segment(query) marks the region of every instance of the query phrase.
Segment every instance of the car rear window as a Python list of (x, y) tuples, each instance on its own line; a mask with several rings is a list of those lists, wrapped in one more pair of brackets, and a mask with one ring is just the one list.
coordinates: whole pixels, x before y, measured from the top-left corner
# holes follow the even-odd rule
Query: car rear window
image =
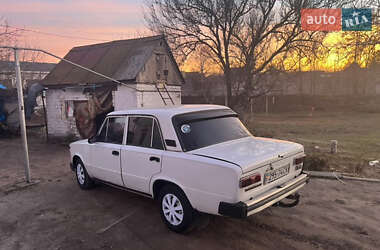
[(230, 110), (226, 110), (226, 112), (204, 112), (198, 116), (193, 114), (186, 116), (186, 114), (178, 116), (173, 118), (173, 122), (182, 147), (183, 151), (189, 151), (216, 144), (249, 136), (251, 135), (241, 122), (235, 113)]

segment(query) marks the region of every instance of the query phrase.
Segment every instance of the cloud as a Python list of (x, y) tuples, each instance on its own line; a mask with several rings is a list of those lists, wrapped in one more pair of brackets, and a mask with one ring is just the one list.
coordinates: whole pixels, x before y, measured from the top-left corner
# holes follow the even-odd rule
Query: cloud
[(17, 2), (8, 0), (2, 0), (2, 6), (5, 6), (5, 11), (3, 12), (10, 13), (53, 13), (60, 14), (65, 12), (74, 13), (79, 13), (83, 12), (90, 13), (99, 13), (128, 14), (132, 14), (140, 11), (141, 7), (141, 2), (135, 1), (130, 2), (128, 1), (117, 1), (95, 0), (83, 0), (45, 1), (30, 1), (22, 0)]
[(83, 45), (93, 43), (90, 39), (107, 40), (107, 41), (125, 39), (140, 36), (145, 34), (150, 35), (150, 34), (145, 26), (142, 11), (142, 1), (121, 0), (34, 0), (1, 0), (2, 12), (0, 15), (4, 17), (8, 20), (10, 25), (18, 27), (63, 35), (82, 37), (90, 38), (89, 40), (81, 39), (76, 39), (45, 35), (40, 33), (24, 32), (21, 43), (25, 43), (32, 47), (36, 47), (45, 49), (62, 56), (70, 49), (74, 46)]
[(84, 26), (82, 27), (101, 26), (130, 26), (143, 25), (142, 2), (117, 1), (93, 0), (82, 0), (78, 1), (70, 0), (65, 0), (59, 1), (55, 0), (49, 1), (44, 0), (34, 1), (28, 1), (24, 0), (18, 1), (2, 0), (2, 7), (4, 7), (2, 14), (6, 18), (12, 23), (23, 26), (35, 27), (36, 26), (41, 27), (53, 24), (57, 26), (71, 27)]

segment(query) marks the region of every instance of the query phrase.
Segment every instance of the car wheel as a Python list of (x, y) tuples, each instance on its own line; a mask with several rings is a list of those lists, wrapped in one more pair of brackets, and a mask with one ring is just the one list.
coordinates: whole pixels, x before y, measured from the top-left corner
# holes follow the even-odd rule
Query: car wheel
[(162, 219), (169, 229), (175, 232), (184, 232), (189, 228), (193, 221), (195, 212), (183, 191), (177, 187), (173, 185), (168, 185), (163, 187), (160, 193), (159, 199), (160, 203), (160, 211)]
[(94, 182), (93, 181), (89, 176), (84, 166), (83, 162), (79, 160), (79, 162), (78, 160), (75, 167), (76, 177), (77, 181), (81, 189), (89, 189), (93, 187), (94, 186)]

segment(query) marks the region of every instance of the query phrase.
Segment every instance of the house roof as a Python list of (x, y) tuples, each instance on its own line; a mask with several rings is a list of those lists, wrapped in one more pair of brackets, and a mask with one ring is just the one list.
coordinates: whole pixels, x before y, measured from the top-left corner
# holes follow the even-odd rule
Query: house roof
[[(152, 54), (154, 49), (160, 45), (166, 46), (168, 50), (170, 58), (174, 59), (166, 42), (163, 35), (132, 39), (115, 41), (72, 48), (64, 58), (85, 67), (119, 81), (127, 81), (134, 80)], [(42, 83), (49, 86), (60, 85), (92, 84), (109, 82), (109, 80), (95, 74), (79, 68), (61, 60), (57, 65), (44, 79)], [(179, 74), (182, 76), (175, 61), (174, 62)]]
[[(26, 71), (45, 72), (49, 72), (53, 69), (56, 64), (54, 63), (50, 63), (32, 62), (20, 62), (20, 67), (21, 71)], [(0, 61), (0, 72), (14, 72), (14, 61)]]

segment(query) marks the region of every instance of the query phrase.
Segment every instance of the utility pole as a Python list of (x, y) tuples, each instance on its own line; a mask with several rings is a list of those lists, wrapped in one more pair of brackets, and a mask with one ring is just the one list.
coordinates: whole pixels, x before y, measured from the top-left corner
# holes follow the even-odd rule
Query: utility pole
[(64, 58), (62, 58), (44, 50), (40, 49), (27, 48), (7, 46), (1, 46), (0, 44), (0, 49), (9, 49), (14, 51), (15, 70), (16, 76), (16, 81), (18, 97), (19, 113), (20, 127), (24, 151), (25, 163), (25, 174), (27, 183), (31, 183), (30, 166), (28, 150), (27, 138), (26, 131), (26, 126), (24, 109), (23, 88), (21, 78), (21, 74), (19, 58), (19, 50), (29, 51), (33, 51), (40, 52), (61, 60), (81, 69), (99, 76), (124, 86), (128, 88), (132, 89), (137, 92), (142, 92), (142, 91), (125, 83), (112, 78), (102, 74), (93, 70), (80, 65)]
[(15, 73), (16, 73), (16, 82), (18, 97), (19, 114), (20, 126), (22, 141), (24, 149), (25, 163), (25, 170), (26, 182), (29, 183), (31, 182), (30, 177), (30, 167), (28, 149), (26, 130), (25, 114), (24, 111), (25, 110), (24, 105), (23, 88), (21, 79), (21, 75), (19, 57), (19, 50), (15, 48), (14, 49)]

